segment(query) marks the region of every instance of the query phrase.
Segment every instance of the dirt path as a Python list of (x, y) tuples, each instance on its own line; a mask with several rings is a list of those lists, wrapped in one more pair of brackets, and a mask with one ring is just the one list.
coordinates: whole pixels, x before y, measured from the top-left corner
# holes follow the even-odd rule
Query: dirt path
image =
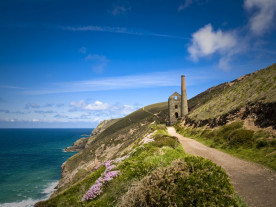
[(178, 134), (173, 127), (168, 127), (168, 131), (170, 135), (177, 137), (183, 146), (185, 152), (192, 154), (196, 156), (201, 156), (205, 158), (209, 159), (226, 170), (236, 191), (245, 201), (250, 207), (276, 207), (276, 173), (260, 165), (239, 159), (230, 155), (212, 148), (206, 146), (192, 139), (186, 138)]

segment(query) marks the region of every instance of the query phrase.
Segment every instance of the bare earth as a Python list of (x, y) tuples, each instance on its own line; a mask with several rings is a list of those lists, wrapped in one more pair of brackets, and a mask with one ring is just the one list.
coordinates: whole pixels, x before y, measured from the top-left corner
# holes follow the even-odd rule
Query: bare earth
[(236, 191), (245, 201), (249, 206), (256, 207), (276, 207), (276, 173), (260, 165), (251, 162), (245, 161), (225, 153), (212, 148), (206, 146), (193, 139), (186, 138), (177, 133), (173, 127), (168, 127), (168, 131), (170, 135), (177, 137), (183, 146), (185, 152), (189, 153), (196, 156), (200, 156), (211, 160), (218, 165), (225, 169), (230, 178), (233, 185)]

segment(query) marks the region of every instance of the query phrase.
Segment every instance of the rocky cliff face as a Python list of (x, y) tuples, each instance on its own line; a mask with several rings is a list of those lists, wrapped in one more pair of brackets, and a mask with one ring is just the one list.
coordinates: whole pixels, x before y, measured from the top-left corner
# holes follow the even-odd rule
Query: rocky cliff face
[(249, 119), (254, 122), (255, 125), (261, 128), (271, 127), (276, 130), (276, 102), (272, 103), (265, 103), (267, 104), (256, 102), (258, 103), (249, 103), (244, 107), (240, 109), (233, 110), (227, 113), (217, 117), (203, 120), (194, 120), (188, 117), (187, 116), (184, 120), (184, 124), (186, 125), (190, 125), (194, 127), (200, 127), (207, 126), (211, 128), (222, 126), (234, 120), (244, 120)]
[(85, 148), (87, 145), (89, 143), (94, 139), (96, 135), (102, 132), (107, 128), (118, 121), (120, 119), (111, 119), (109, 120), (105, 120), (99, 123), (99, 124), (92, 132), (90, 137), (82, 138), (81, 138), (74, 143), (73, 144), (73, 145), (66, 148), (65, 149), (64, 151), (69, 152), (81, 151), (81, 150), (85, 149)]

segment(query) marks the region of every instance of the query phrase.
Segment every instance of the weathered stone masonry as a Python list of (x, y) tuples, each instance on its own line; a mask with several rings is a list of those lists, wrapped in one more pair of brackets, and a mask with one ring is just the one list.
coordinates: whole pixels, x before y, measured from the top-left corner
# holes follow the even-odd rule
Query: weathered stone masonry
[(169, 125), (172, 125), (176, 123), (178, 119), (187, 115), (188, 113), (188, 108), (187, 97), (185, 80), (185, 76), (183, 74), (181, 77), (181, 96), (179, 93), (175, 92), (169, 97), (168, 102), (169, 120)]

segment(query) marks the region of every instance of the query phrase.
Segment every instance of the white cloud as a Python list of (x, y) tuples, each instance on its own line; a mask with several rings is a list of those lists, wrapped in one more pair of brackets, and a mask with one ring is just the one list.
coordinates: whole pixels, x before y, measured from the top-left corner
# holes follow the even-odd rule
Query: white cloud
[(110, 105), (106, 103), (102, 103), (101, 101), (96, 101), (93, 103), (89, 103), (91, 104), (84, 102), (86, 101), (82, 100), (78, 102), (72, 102), (71, 101), (70, 106), (75, 106), (73, 107), (80, 108), (86, 110), (99, 111), (103, 110), (107, 110), (110, 106)]
[(192, 35), (192, 44), (188, 47), (188, 51), (190, 54), (191, 58), (195, 61), (197, 61), (199, 57), (202, 57), (211, 55), (217, 52), (223, 52), (228, 50), (232, 48), (236, 45), (236, 39), (234, 35), (230, 33), (226, 32), (222, 32), (220, 29), (216, 31), (213, 31), (213, 28), (211, 24), (207, 24)]
[(210, 56), (217, 53), (221, 55), (219, 63), (219, 67), (223, 69), (228, 69), (228, 64), (231, 59), (233, 55), (239, 52), (242, 44), (237, 45), (238, 39), (233, 31), (224, 32), (221, 30), (214, 31), (211, 24), (207, 24), (202, 28), (197, 31), (193, 34), (192, 33), (192, 38), (190, 46), (189, 45), (188, 50), (190, 57), (193, 61), (198, 61), (199, 58), (204, 57)]
[(275, 25), (275, 19), (274, 19), (276, 11), (276, 1), (274, 0), (245, 0), (244, 5), (247, 10), (253, 13), (250, 18), (249, 23), (250, 29), (254, 35), (261, 35), (268, 31), (268, 30)]
[[(107, 119), (118, 118), (124, 117), (124, 116), (129, 114), (135, 111), (141, 107), (140, 105), (130, 106), (132, 105), (124, 105), (117, 103), (116, 104), (104, 103), (100, 101), (96, 101), (92, 103), (89, 103), (83, 100), (82, 100), (78, 102), (71, 102), (70, 105), (73, 108), (68, 111), (72, 113), (71, 118), (72, 119), (90, 120), (99, 121)], [(76, 113), (76, 115), (72, 114)]]

